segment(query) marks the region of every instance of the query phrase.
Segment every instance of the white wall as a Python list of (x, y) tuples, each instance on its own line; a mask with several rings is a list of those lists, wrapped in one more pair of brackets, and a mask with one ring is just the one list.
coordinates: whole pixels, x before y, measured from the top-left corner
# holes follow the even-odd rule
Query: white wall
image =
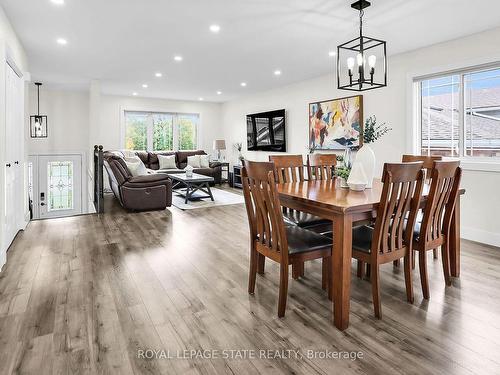
[(203, 149), (209, 153), (212, 151), (212, 144), (214, 139), (222, 136), (223, 130), (221, 119), (221, 104), (204, 102), (190, 101), (183, 101), (148, 98), (142, 98), (102, 95), (100, 103), (100, 112), (99, 127), (93, 131), (96, 142), (103, 145), (105, 149), (123, 149), (123, 142), (121, 128), (122, 114), (124, 110), (137, 110), (200, 114), (199, 139), (200, 143), (198, 148)]
[[(23, 75), (26, 75), (28, 67), (27, 58), (24, 49), (16, 35), (2, 8), (0, 6), (0, 62), (2, 66), (0, 68), (0, 199), (4, 199), (5, 193), (4, 189), (5, 185), (5, 146), (6, 129), (5, 125), (6, 101), (5, 95), (6, 91), (6, 86), (5, 65), (6, 61), (13, 62)], [(4, 205), (0, 203), (0, 267), (2, 267), (6, 260), (5, 253), (6, 249), (2, 248), (3, 240), (3, 231), (5, 219)], [(25, 162), (21, 161), (23, 168), (26, 168)], [(26, 204), (23, 211), (27, 211), (27, 206)], [(20, 129), (21, 133), (24, 130)]]
[[(30, 155), (37, 154), (44, 154), (69, 152), (88, 152), (89, 125), (89, 97), (88, 92), (55, 90), (47, 89), (44, 84), (40, 90), (40, 113), (48, 116), (48, 138), (31, 139), (27, 131), (27, 138), (26, 136), (28, 152)], [(26, 116), (29, 122), (29, 116), (37, 113), (37, 91), (35, 85), (31, 84), (29, 90), (29, 108)]]
[[(411, 152), (409, 142), (412, 126), (409, 115), (411, 95), (409, 82), (413, 73), (440, 71), (494, 61), (500, 61), (500, 28), (490, 31), (395, 56), (389, 57), (389, 66), (388, 87), (363, 93), (364, 97), (364, 117), (375, 114), (379, 121), (386, 122), (393, 130), (373, 146), (377, 159), (378, 175), (382, 169), (383, 162), (399, 161), (403, 153)], [(337, 90), (332, 67), (332, 74), (306, 81), (282, 88), (250, 96), (223, 104), (222, 112), (225, 138), (230, 145), (236, 142), (246, 143), (246, 114), (283, 108), (287, 109), (287, 130), (288, 152), (306, 154), (308, 145), (308, 103), (320, 100), (349, 96), (349, 92)], [(467, 192), (462, 201), (462, 237), (500, 246), (500, 221), (497, 216), (500, 211), (500, 201), (497, 197), (500, 181), (500, 173), (469, 170), (464, 170), (463, 185)], [(243, 154), (250, 160), (267, 160), (268, 153), (247, 151)], [(237, 153), (233, 152), (232, 161), (236, 158)]]

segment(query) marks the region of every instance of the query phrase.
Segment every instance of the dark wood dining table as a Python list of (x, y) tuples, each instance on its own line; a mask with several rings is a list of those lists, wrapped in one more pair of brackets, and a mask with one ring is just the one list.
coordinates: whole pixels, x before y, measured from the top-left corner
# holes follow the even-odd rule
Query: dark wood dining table
[[(339, 186), (339, 182), (336, 178), (332, 180), (316, 180), (278, 184), (277, 188), (282, 206), (316, 215), (333, 221), (332, 287), (333, 293), (333, 317), (334, 325), (340, 330), (345, 330), (349, 324), (352, 244), (352, 233), (353, 223), (374, 219), (379, 204), (383, 186), (380, 180), (374, 180), (373, 188), (362, 191), (353, 191)], [(458, 278), (460, 274), (460, 195), (464, 194), (465, 190), (461, 188), (454, 212), (450, 242), (450, 259), (451, 275)], [(422, 207), (425, 207), (429, 187), (425, 186), (422, 201)]]

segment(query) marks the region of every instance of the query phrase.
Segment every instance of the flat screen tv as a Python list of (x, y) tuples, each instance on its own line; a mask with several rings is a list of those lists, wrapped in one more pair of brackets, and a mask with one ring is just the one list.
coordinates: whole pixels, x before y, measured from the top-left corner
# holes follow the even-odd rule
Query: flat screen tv
[(248, 115), (247, 116), (247, 149), (250, 151), (261, 151), (286, 152), (286, 136), (285, 127), (286, 121), (284, 109)]

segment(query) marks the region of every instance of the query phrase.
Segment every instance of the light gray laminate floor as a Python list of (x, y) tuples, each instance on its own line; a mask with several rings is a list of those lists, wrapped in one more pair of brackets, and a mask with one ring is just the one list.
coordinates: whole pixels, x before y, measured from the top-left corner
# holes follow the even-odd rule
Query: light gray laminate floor
[[(331, 305), (320, 286), (320, 262), (306, 264), (306, 279), (290, 281), (287, 312), (284, 319), (277, 319), (278, 268), (267, 261), (265, 277), (258, 276), (255, 296), (247, 295), (248, 259), (248, 227), (243, 204), (182, 212), (174, 208), (160, 212), (128, 213), (107, 200), (109, 213), (32, 222), (18, 237), (8, 253), (8, 262), (0, 276), (0, 373), (47, 374), (114, 373), (181, 374), (402, 374), (500, 374), (500, 250), (466, 241), (462, 243), (462, 277), (445, 289), (440, 262), (429, 259), (431, 300), (423, 301), (417, 271), (413, 273), (416, 297), (413, 305), (406, 303), (403, 271), (390, 265), (383, 266), (381, 279), (383, 320), (376, 320), (373, 315), (370, 282), (355, 278), (355, 262), (353, 268), (350, 328), (341, 333), (331, 325)], [(261, 350), (299, 350), (303, 358), (270, 358), (240, 359), (177, 358), (187, 350), (240, 350), (239, 355), (262, 356)], [(318, 356), (325, 351), (361, 351), (364, 357), (356, 360), (308, 359), (306, 350), (315, 350)], [(143, 359), (137, 350), (166, 350), (153, 359)], [(223, 352), (204, 353), (221, 357)], [(175, 358), (164, 359), (164, 354)]]

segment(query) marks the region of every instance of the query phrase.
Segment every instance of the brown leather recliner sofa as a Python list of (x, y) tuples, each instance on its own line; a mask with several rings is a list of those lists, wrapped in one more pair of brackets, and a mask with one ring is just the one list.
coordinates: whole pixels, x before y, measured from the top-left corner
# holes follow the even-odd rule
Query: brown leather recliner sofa
[[(108, 151), (104, 152), (104, 166), (108, 174), (110, 186), (115, 196), (124, 208), (136, 211), (156, 210), (160, 210), (170, 206), (172, 202), (172, 181), (165, 173), (182, 173), (187, 164), (187, 157), (193, 155), (207, 154), (201, 150), (196, 151), (162, 152), (155, 152), (137, 151), (135, 153), (142, 161), (148, 169), (152, 170), (151, 174), (135, 177), (130, 173), (124, 160), (124, 155), (119, 151)], [(221, 183), (221, 168), (220, 163), (215, 162), (211, 162), (209, 168), (195, 169), (193, 172), (214, 177), (214, 183)], [(176, 154), (176, 164), (178, 168), (167, 170), (160, 170), (159, 165), (158, 154), (165, 155)]]

